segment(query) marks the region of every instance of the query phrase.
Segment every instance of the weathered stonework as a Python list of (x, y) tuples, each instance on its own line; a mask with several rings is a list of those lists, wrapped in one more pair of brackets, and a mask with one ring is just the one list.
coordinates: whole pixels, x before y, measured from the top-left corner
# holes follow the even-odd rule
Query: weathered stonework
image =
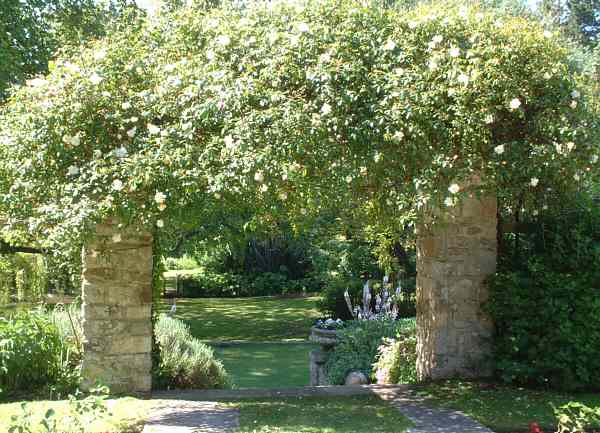
[(472, 197), (464, 200), (462, 204), (450, 209), (446, 223), (428, 228), (420, 227), (418, 232), (417, 251), (417, 372), (420, 379), (438, 379), (452, 377), (480, 377), (490, 374), (489, 362), (493, 324), (490, 319), (481, 309), (488, 297), (488, 291), (483, 281), (496, 270), (497, 250), (497, 202), (495, 197)]
[(83, 304), (84, 351), (82, 372), (84, 388), (90, 388), (98, 382), (109, 387), (112, 393), (149, 393), (151, 389), (151, 358), (152, 340), (151, 317), (152, 293), (152, 238), (149, 234), (130, 231), (120, 233), (113, 223), (98, 226), (96, 241), (83, 249), (83, 267), (82, 282)]

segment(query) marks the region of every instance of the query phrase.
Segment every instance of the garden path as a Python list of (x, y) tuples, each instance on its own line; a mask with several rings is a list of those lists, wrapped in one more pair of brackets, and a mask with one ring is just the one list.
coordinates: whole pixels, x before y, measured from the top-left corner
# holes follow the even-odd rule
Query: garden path
[[(423, 398), (414, 393), (409, 385), (359, 385), (357, 386), (329, 386), (276, 389), (209, 390), (171, 391), (156, 392), (154, 396), (163, 399), (165, 412), (155, 421), (146, 425), (143, 433), (211, 433), (215, 432), (228, 433), (239, 425), (238, 413), (236, 409), (209, 402), (223, 400), (251, 398), (266, 398), (312, 396), (345, 396), (375, 394), (384, 400), (389, 402), (415, 424), (409, 433), (493, 433), (493, 432), (460, 412), (446, 409), (433, 408), (426, 405)], [(174, 421), (188, 419), (193, 428), (180, 429)], [(160, 426), (163, 429), (151, 430), (156, 426)]]
[(205, 402), (178, 400), (164, 400), (156, 404), (152, 414), (146, 422), (142, 433), (231, 433), (239, 427), (239, 411), (235, 408), (226, 405), (213, 402)]

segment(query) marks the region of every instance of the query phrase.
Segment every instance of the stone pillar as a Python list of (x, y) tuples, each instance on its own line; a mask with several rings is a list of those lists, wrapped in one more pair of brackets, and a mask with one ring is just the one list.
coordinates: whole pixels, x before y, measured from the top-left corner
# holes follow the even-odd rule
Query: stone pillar
[(438, 379), (452, 377), (483, 377), (490, 374), (491, 339), (493, 332), (493, 324), (490, 319), (482, 310), (482, 305), (488, 298), (488, 291), (483, 281), (496, 270), (497, 250), (497, 199), (490, 196), (478, 198), (472, 196), (453, 208), (447, 208), (446, 222), (427, 228), (423, 225), (418, 229), (417, 240), (417, 373), (420, 379)]
[(82, 371), (84, 389), (88, 389), (98, 383), (109, 386), (112, 393), (127, 393), (146, 394), (151, 391), (151, 367), (152, 333), (151, 316), (152, 294), (152, 235), (131, 230), (121, 233), (115, 224), (109, 223), (97, 226), (97, 235), (93, 243), (83, 249), (83, 272), (82, 276), (84, 351)]

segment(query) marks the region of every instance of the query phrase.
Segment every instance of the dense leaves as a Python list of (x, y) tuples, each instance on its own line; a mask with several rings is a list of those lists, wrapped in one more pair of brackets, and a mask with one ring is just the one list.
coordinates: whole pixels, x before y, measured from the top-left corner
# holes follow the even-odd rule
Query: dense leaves
[(502, 196), (525, 192), (528, 197), (574, 186), (597, 172), (596, 119), (584, 79), (569, 68), (568, 54), (559, 37), (524, 19), (439, 4), (409, 13), (366, 7), (350, 0), (329, 2), (311, 1), (306, 5), (257, 3), (243, 9), (230, 3), (205, 12), (185, 7), (140, 24), (135, 28), (110, 35), (69, 59), (59, 59), (49, 77), (33, 80), (10, 99), (0, 120), (1, 173), (5, 183), (1, 203), (10, 230), (25, 230), (50, 244), (76, 238), (88, 232), (93, 222), (116, 214), (125, 223), (171, 229), (196, 210), (223, 208), (232, 213), (245, 203), (259, 210), (266, 225), (284, 208), (302, 219), (324, 207), (360, 208), (370, 221), (412, 221), (427, 204), (454, 206), (461, 195), (468, 192), (461, 181), (482, 175), (481, 189), (495, 188)]

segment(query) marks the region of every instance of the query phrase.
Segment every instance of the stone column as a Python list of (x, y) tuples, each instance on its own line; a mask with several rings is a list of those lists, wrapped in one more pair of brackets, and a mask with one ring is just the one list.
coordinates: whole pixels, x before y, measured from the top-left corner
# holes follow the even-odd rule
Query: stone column
[(497, 199), (490, 196), (479, 198), (471, 196), (455, 207), (448, 208), (446, 222), (429, 228), (420, 226), (417, 236), (417, 371), (419, 379), (438, 379), (452, 377), (483, 377), (490, 374), (491, 339), (493, 332), (493, 324), (490, 319), (482, 310), (482, 305), (488, 298), (488, 291), (483, 281), (496, 270), (497, 250)]
[(113, 222), (97, 226), (97, 235), (94, 242), (83, 249), (83, 272), (82, 276), (84, 351), (82, 372), (84, 389), (88, 389), (99, 382), (110, 387), (111, 392), (145, 394), (151, 392), (151, 366), (152, 333), (151, 316), (152, 294), (152, 236), (146, 233), (141, 233), (130, 230), (121, 233)]

